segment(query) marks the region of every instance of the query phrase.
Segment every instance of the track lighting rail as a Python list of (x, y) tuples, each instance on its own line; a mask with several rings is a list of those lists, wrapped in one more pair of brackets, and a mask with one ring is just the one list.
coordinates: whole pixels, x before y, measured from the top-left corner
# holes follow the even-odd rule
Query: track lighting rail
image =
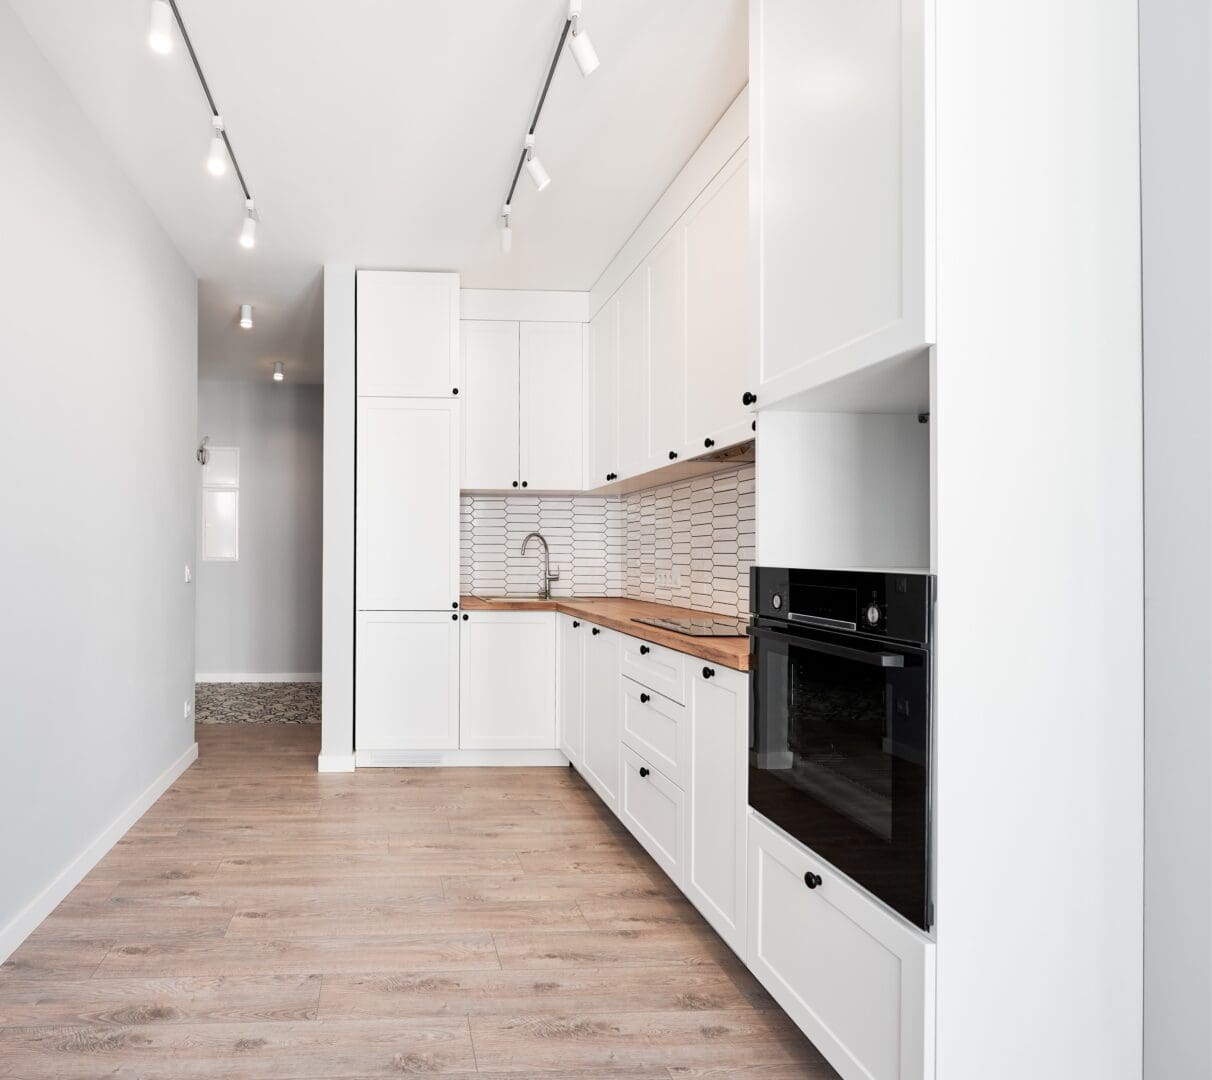
[[(565, 22), (547, 73), (545, 81), (528, 130), (528, 136), (534, 136), (553, 78), (572, 24), (572, 20), (570, 16)], [(520, 154), (504, 205), (511, 204), (521, 172), (526, 162), (529, 148), (524, 147)]]

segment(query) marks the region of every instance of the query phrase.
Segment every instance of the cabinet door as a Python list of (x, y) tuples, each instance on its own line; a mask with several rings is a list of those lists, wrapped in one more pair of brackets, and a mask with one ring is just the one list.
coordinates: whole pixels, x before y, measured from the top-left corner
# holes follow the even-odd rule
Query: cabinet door
[(510, 612), (488, 613), (476, 611), (467, 613), (461, 623), (460, 674), (460, 747), (466, 749), (554, 749), (556, 745), (556, 660), (554, 615), (550, 612)]
[(590, 632), (588, 626), (581, 621), (560, 613), (558, 617), (558, 655), (559, 671), (558, 688), (559, 698), (558, 717), (559, 748), (578, 769), (582, 768), (584, 737), (584, 715), (585, 641)]
[(519, 480), (519, 326), (517, 322), (468, 321), (461, 323), (463, 427), (462, 488), (474, 490), (513, 489)]
[(357, 409), (356, 542), (356, 605), (358, 609), (404, 610), (449, 610), (459, 596), (458, 550), (459, 546), (458, 401), (391, 398), (360, 398)]
[(619, 307), (617, 297), (612, 297), (590, 323), (591, 447), (588, 488), (608, 483), (607, 477), (619, 471), (618, 448), (618, 317)]
[(750, 119), (754, 205), (760, 400), (764, 405), (885, 360), (919, 351), (933, 340), (933, 319), (928, 290), (930, 218), (926, 118), (933, 92), (925, 59), (924, 0), (870, 0), (862, 5), (825, 0), (752, 0), (750, 7)]
[(675, 226), (658, 245), (642, 267), (647, 278), (648, 306), (649, 419), (647, 443), (648, 468), (656, 468), (666, 465), (684, 452), (687, 439), (685, 419), (686, 343), (686, 267), (684, 233), (681, 227)]
[[(748, 823), (748, 967), (842, 1076), (869, 1077), (873, 1080), (922, 1080), (934, 1076), (933, 1059), (934, 946), (917, 931), (876, 903), (807, 849), (793, 841), (752, 811)], [(815, 888), (809, 888), (804, 875), (811, 874)]]
[(634, 836), (676, 885), (682, 888), (684, 879), (685, 798), (682, 790), (627, 745), (620, 747), (620, 763), (618, 815)]
[(578, 323), (522, 323), (520, 340), (521, 404), (521, 458), (520, 475), (523, 485), (533, 490), (578, 491), (584, 487), (585, 402), (584, 397), (584, 326)]
[(690, 681), (689, 764), (685, 892), (705, 918), (738, 955), (745, 956), (747, 775), (748, 769), (748, 677), (741, 673), (715, 666), (713, 676), (704, 678), (703, 669), (695, 668)]
[(362, 395), (414, 397), (451, 397), (458, 387), (459, 335), (459, 274), (446, 273), (421, 273), (394, 271), (358, 271), (356, 278), (356, 338), (357, 394)]
[(744, 392), (757, 390), (756, 373), (752, 361), (751, 300), (748, 271), (748, 192), (747, 151), (740, 150), (697, 199), (684, 218), (686, 282), (686, 354), (685, 389), (687, 454), (704, 452), (711, 445), (722, 448), (753, 437), (751, 409), (741, 403)]
[(355, 678), (355, 738), (357, 750), (425, 749), (456, 749), (459, 744), (459, 625), (450, 612), (362, 612), (357, 615)]
[(619, 462), (617, 471), (623, 479), (647, 471), (650, 392), (648, 345), (648, 299), (647, 276), (643, 267), (639, 267), (618, 291), (618, 351), (619, 363), (618, 450)]
[(590, 626), (585, 648), (585, 724), (582, 774), (610, 809), (617, 808), (620, 743), (621, 677), (619, 667), (619, 636), (612, 631)]

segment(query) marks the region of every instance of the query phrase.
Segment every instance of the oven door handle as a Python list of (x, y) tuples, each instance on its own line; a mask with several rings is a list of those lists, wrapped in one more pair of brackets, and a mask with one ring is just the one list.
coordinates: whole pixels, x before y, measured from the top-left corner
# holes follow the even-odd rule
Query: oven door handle
[(762, 627), (749, 627), (749, 634), (754, 637), (767, 637), (778, 640), (812, 651), (850, 660), (870, 666), (885, 668), (904, 668), (906, 658), (900, 654), (885, 652), (872, 652), (821, 641), (808, 637), (778, 631)]

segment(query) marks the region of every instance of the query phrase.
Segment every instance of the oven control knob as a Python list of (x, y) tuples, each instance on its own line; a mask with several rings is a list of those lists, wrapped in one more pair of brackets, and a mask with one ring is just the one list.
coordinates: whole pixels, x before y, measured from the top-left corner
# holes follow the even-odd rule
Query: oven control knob
[(775, 592), (771, 597), (771, 604), (774, 610), (780, 610), (783, 604), (783, 599), (780, 593)]
[(871, 603), (866, 607), (864, 615), (867, 625), (872, 626), (877, 626), (880, 622), (882, 613), (878, 604)]

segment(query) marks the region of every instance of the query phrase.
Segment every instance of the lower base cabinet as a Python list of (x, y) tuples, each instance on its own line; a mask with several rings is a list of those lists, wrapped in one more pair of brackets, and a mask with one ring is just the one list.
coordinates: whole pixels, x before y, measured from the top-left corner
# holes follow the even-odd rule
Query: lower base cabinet
[(683, 791), (628, 746), (620, 747), (620, 766), (618, 815), (634, 836), (676, 885), (683, 886), (685, 835), (685, 805)]
[(459, 748), (459, 622), (448, 612), (361, 611), (357, 613), (355, 680), (356, 710), (355, 741), (356, 751), (417, 750), (453, 750)]
[(685, 872), (682, 888), (711, 926), (738, 955), (744, 957), (746, 945), (746, 897), (748, 745), (748, 677), (744, 673), (710, 665), (690, 668), (687, 750)]
[(576, 768), (581, 769), (583, 764), (585, 694), (584, 689), (585, 659), (585, 641), (591, 630), (583, 621), (564, 614), (557, 615), (558, 689), (559, 708), (558, 741), (559, 748)]
[(555, 749), (557, 744), (556, 723), (556, 643), (554, 614), (550, 612), (471, 612), (462, 614), (460, 649), (460, 747), (464, 749), (517, 750)]
[(752, 811), (748, 823), (748, 967), (845, 1080), (923, 1080), (934, 1075), (932, 1048), (934, 981), (934, 945), (881, 907), (827, 865)]
[(620, 635), (614, 631), (590, 625), (584, 647), (584, 744), (581, 773), (602, 800), (617, 813), (618, 805), (621, 702), (620, 695)]

